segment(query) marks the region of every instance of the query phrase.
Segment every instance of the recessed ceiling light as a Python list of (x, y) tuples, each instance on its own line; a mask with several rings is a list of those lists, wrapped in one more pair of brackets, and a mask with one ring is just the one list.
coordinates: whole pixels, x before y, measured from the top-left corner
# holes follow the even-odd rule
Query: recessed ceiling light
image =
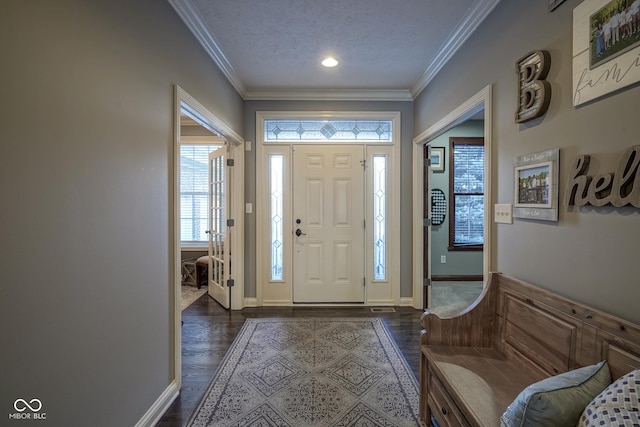
[(334, 67), (338, 65), (338, 61), (335, 58), (331, 57), (327, 57), (322, 61), (322, 65), (329, 68)]

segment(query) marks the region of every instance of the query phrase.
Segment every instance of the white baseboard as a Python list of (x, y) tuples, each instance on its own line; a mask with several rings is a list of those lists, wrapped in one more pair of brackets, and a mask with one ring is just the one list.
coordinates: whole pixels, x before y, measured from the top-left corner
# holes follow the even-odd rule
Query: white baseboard
[(139, 421), (135, 425), (135, 427), (152, 427), (156, 425), (173, 402), (177, 397), (179, 393), (179, 386), (174, 380), (164, 391)]
[[(292, 304), (289, 300), (285, 301), (272, 300), (263, 302), (263, 306), (291, 306)], [(391, 306), (395, 305), (393, 301), (387, 300), (381, 300), (377, 301), (367, 301), (367, 305), (387, 306)], [(414, 302), (413, 297), (401, 297), (399, 303), (400, 306), (413, 306)], [(257, 298), (244, 298), (244, 307), (258, 307)], [(312, 306), (312, 304), (303, 304), (299, 306), (305, 306), (307, 305)], [(330, 305), (322, 305), (325, 306), (332, 306)]]
[(401, 297), (399, 302), (400, 306), (412, 306), (414, 305), (414, 301), (413, 297)]
[(244, 300), (244, 307), (257, 307), (257, 298), (253, 298), (245, 297)]

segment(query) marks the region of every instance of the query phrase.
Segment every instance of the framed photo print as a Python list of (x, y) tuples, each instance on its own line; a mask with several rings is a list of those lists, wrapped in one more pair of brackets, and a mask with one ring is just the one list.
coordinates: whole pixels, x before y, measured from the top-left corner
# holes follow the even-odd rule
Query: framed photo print
[(558, 203), (558, 170), (559, 148), (546, 151), (517, 157), (514, 162), (514, 217), (552, 221), (557, 221)]
[(431, 170), (437, 172), (441, 172), (445, 170), (444, 162), (445, 162), (445, 147), (432, 147), (430, 155), (431, 161)]
[(640, 53), (640, 2), (628, 0), (585, 0), (574, 9), (573, 18), (573, 105), (578, 106), (636, 83), (640, 81), (640, 64), (638, 60)]
[(551, 175), (553, 167), (552, 161), (515, 167), (516, 182), (517, 180), (515, 207), (547, 208), (551, 207), (550, 193)]

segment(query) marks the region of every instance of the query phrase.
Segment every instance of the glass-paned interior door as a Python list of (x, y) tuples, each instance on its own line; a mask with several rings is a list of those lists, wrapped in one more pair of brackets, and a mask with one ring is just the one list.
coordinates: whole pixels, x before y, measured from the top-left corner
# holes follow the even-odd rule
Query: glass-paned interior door
[(229, 203), (229, 181), (227, 171), (226, 159), (227, 145), (209, 154), (209, 250), (208, 283), (208, 293), (225, 308), (230, 308), (230, 257), (231, 249), (229, 245), (227, 220)]

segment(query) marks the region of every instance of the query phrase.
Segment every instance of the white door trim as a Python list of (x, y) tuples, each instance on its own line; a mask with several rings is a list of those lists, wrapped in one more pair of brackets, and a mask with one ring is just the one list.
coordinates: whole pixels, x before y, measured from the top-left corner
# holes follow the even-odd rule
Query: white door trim
[[(267, 219), (269, 214), (269, 200), (267, 192), (262, 189), (268, 182), (269, 155), (276, 153), (284, 155), (288, 160), (292, 145), (301, 143), (300, 141), (264, 143), (264, 119), (293, 119), (312, 118), (392, 120), (393, 132), (392, 141), (388, 143), (366, 143), (367, 158), (374, 154), (386, 154), (389, 159), (389, 199), (387, 203), (390, 212), (387, 236), (389, 240), (387, 251), (389, 273), (386, 281), (379, 281), (372, 285), (372, 274), (366, 273), (365, 305), (399, 305), (403, 302), (400, 297), (400, 178), (400, 139), (401, 117), (400, 112), (362, 111), (338, 111), (334, 112), (318, 111), (303, 112), (295, 111), (257, 111), (256, 116), (256, 288), (256, 298), (247, 301), (247, 305), (281, 305), (288, 306), (293, 304), (291, 284), (291, 275), (285, 270), (282, 281), (274, 282), (270, 280), (270, 259), (268, 251), (270, 226)], [(284, 244), (291, 238), (292, 229), (290, 197), (285, 197), (285, 214)], [(366, 206), (367, 223), (372, 225), (372, 207)], [(336, 145), (345, 144), (351, 145), (364, 143), (355, 141), (329, 142)], [(382, 293), (376, 290), (381, 288), (388, 281), (388, 292), (381, 297)], [(285, 186), (289, 185), (289, 172), (285, 171)], [(264, 291), (268, 285), (275, 291), (268, 295)], [(292, 188), (285, 187), (290, 192)], [(327, 141), (320, 143), (326, 145)]]
[(413, 271), (414, 295), (413, 306), (417, 309), (422, 309), (423, 297), (423, 258), (424, 252), (423, 231), (423, 220), (424, 216), (423, 201), (424, 186), (423, 181), (423, 146), (432, 140), (465, 121), (476, 114), (484, 110), (485, 168), (485, 195), (484, 218), (485, 241), (483, 251), (483, 276), (487, 277), (492, 268), (491, 260), (493, 252), (492, 247), (493, 236), (492, 225), (492, 205), (493, 201), (491, 176), (492, 142), (492, 86), (488, 85), (433, 125), (421, 133), (413, 139)]

